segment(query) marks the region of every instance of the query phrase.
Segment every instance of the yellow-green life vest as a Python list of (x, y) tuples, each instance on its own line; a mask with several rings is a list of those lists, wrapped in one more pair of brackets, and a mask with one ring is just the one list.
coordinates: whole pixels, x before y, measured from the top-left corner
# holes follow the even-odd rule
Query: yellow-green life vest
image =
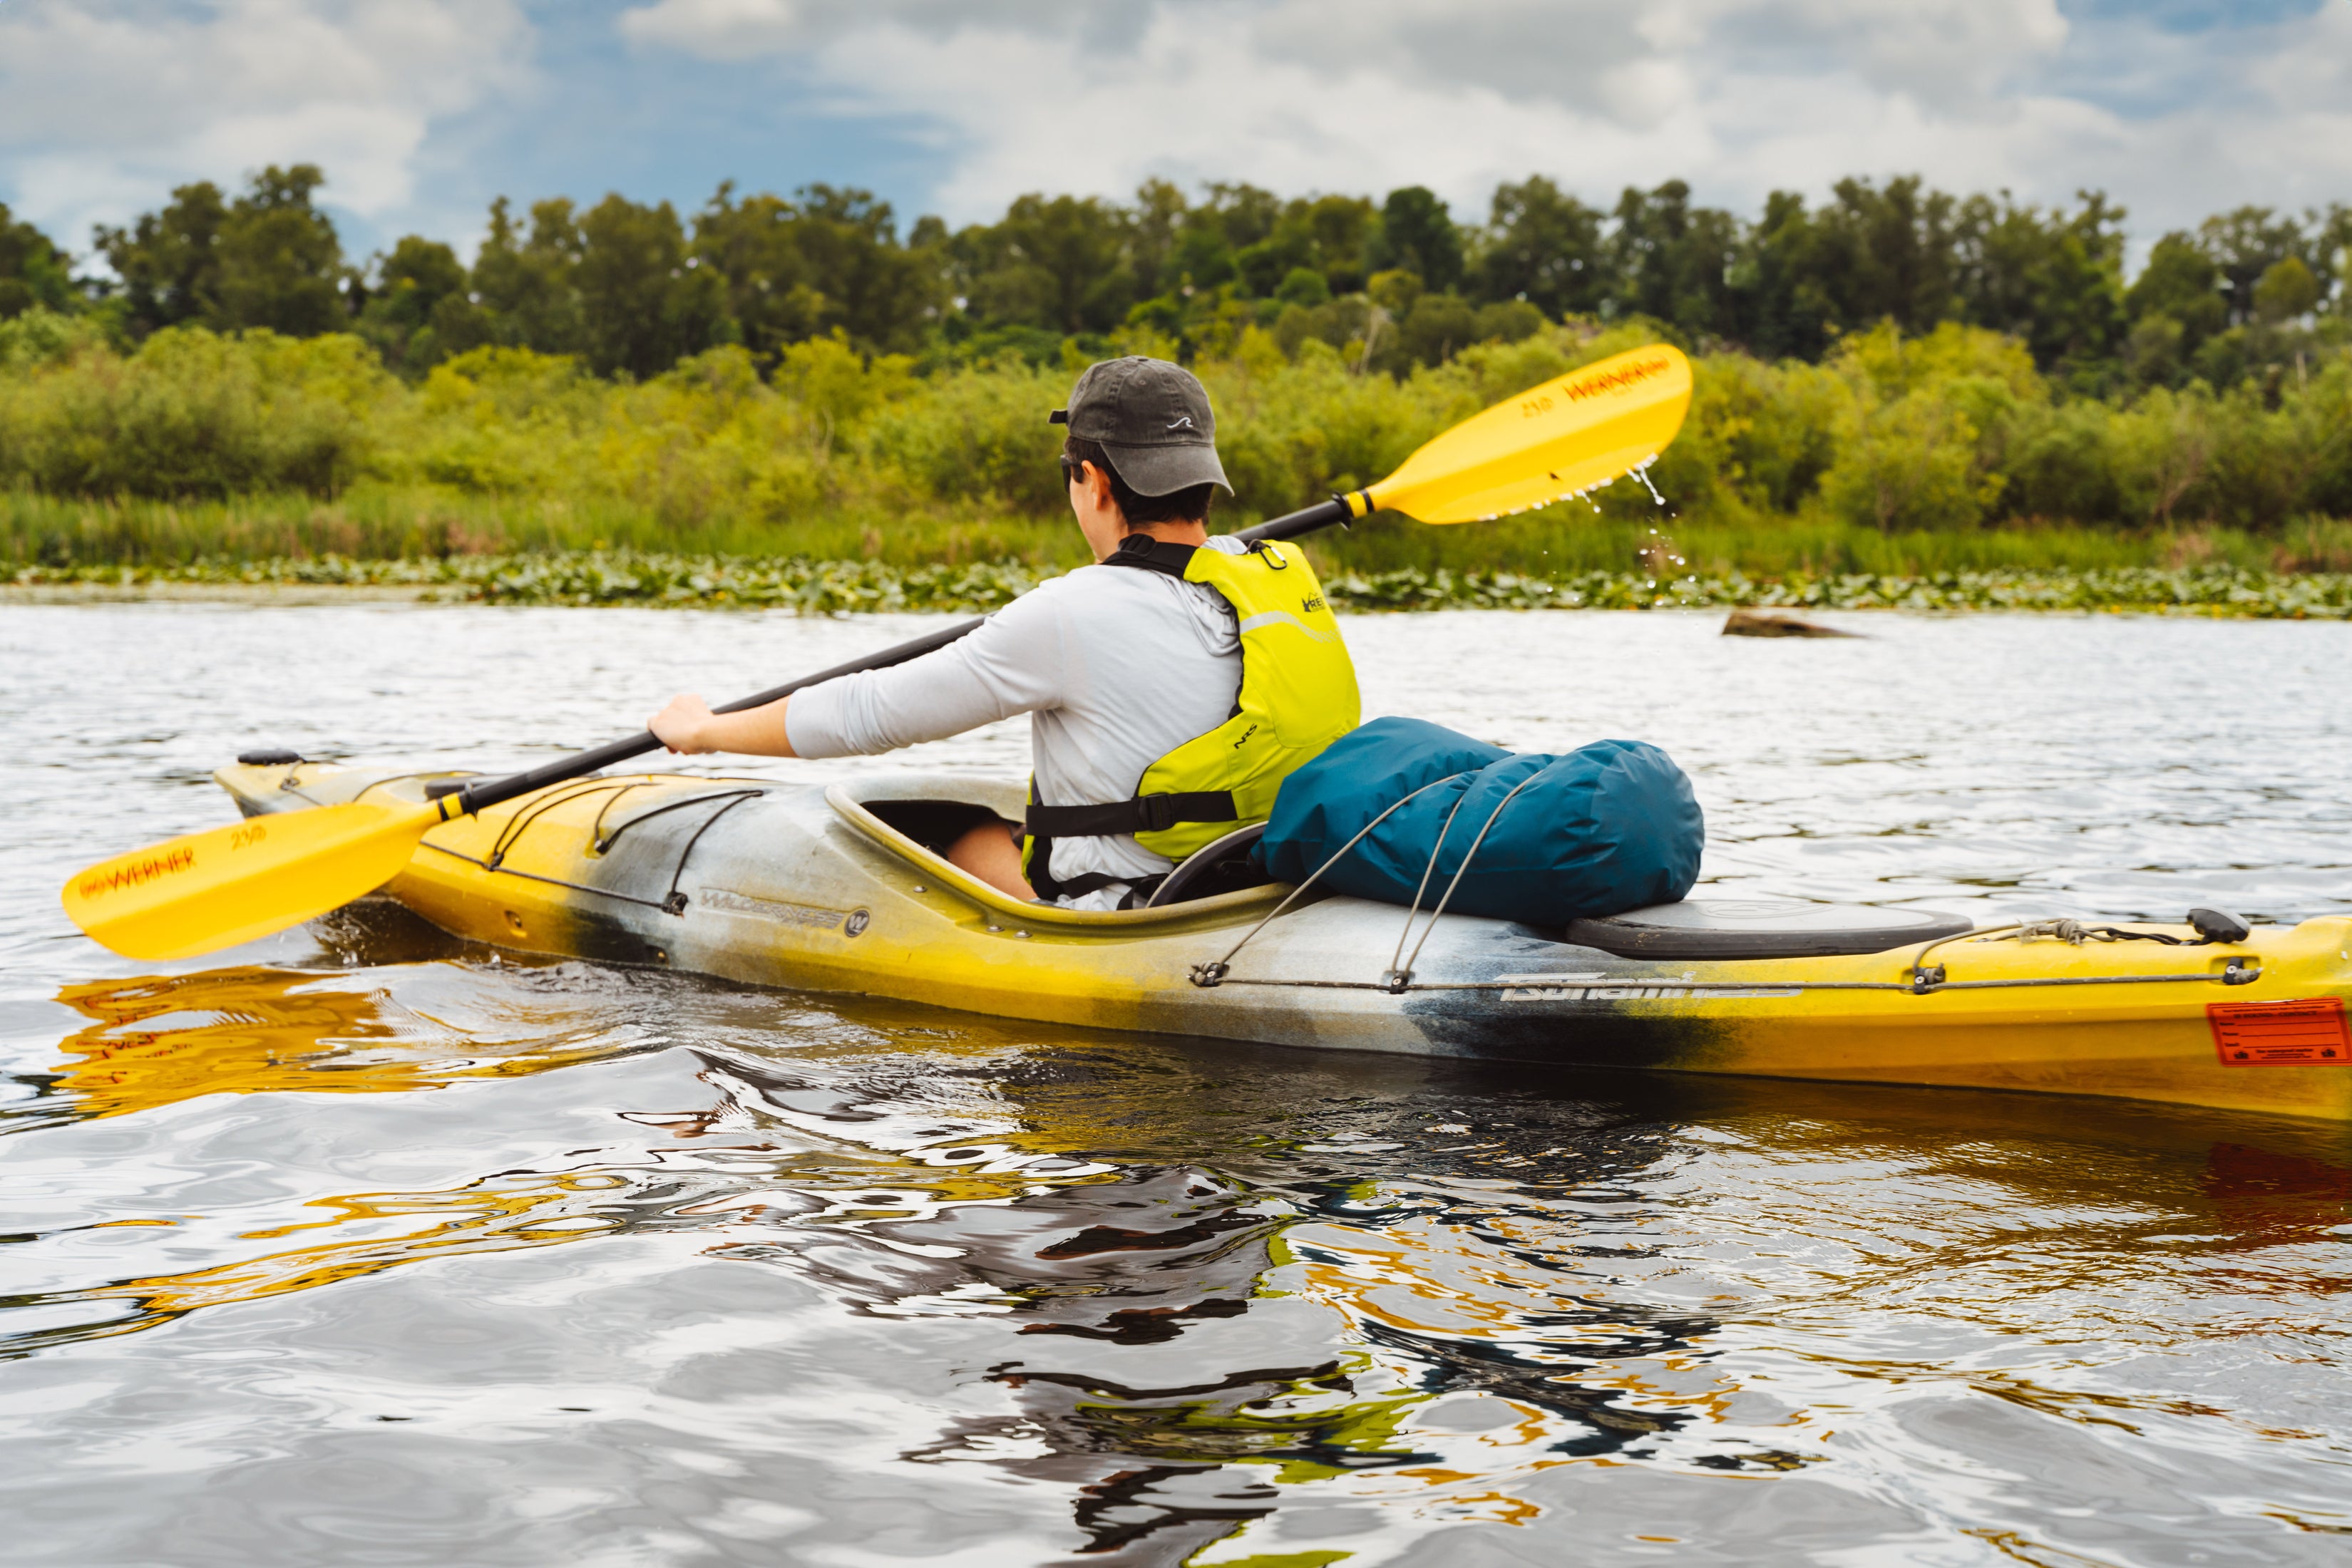
[(1236, 616), (1243, 669), (1234, 711), (1223, 724), (1163, 755), (1144, 770), (1134, 799), (1107, 805), (1030, 808), (1024, 850), (1025, 872), (1041, 840), (1130, 832), (1143, 847), (1177, 862), (1242, 826), (1268, 820), (1282, 780), (1360, 723), (1360, 699), (1355, 674), (1336, 619), (1304, 554), (1296, 545), (1262, 540), (1245, 553), (1162, 543), (1136, 533), (1104, 564), (1155, 570), (1209, 587), (1231, 603)]

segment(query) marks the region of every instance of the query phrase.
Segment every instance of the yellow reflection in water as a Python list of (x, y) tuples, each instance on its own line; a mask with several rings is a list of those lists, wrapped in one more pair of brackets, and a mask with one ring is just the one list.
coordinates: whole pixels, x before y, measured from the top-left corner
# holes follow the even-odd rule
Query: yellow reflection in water
[(346, 977), (242, 966), (189, 975), (76, 985), (63, 988), (57, 998), (95, 1022), (60, 1042), (66, 1061), (51, 1092), (74, 1095), (79, 1114), (101, 1118), (162, 1107), (211, 1093), (299, 1092), (398, 1092), (435, 1087), (455, 1079), (524, 1075), (603, 1053), (603, 1048), (542, 1051), (489, 1060), (359, 1055), (368, 1048), (414, 1040), (383, 1016), (381, 991), (349, 989)]
[(363, 1193), (314, 1200), (309, 1207), (331, 1210), (333, 1218), (244, 1233), (246, 1239), (277, 1239), (299, 1230), (344, 1227), (360, 1232), (339, 1239), (174, 1274), (138, 1277), (46, 1297), (50, 1303), (127, 1301), (136, 1304), (131, 1313), (30, 1338), (58, 1341), (110, 1336), (150, 1328), (200, 1309), (268, 1299), (382, 1272), (396, 1266), (453, 1253), (475, 1254), (550, 1246), (610, 1232), (625, 1223), (620, 1217), (596, 1210), (626, 1179), (609, 1173), (528, 1174), (443, 1191)]

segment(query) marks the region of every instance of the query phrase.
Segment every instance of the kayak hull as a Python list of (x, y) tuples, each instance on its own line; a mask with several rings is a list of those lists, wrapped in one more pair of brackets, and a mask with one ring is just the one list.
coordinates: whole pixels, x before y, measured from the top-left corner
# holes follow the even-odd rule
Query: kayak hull
[[(1515, 923), (1450, 915), (1410, 922), (1405, 909), (1347, 897), (1298, 899), (1276, 914), (1287, 888), (1251, 889), (1155, 911), (1086, 915), (1014, 901), (961, 873), (893, 824), (940, 800), (1018, 815), (1019, 784), (914, 775), (827, 787), (652, 774), (579, 780), (434, 829), (385, 893), (447, 933), (499, 947), (697, 973), (751, 985), (877, 996), (1004, 1018), (1294, 1046), (1584, 1066), (2107, 1096), (2352, 1122), (2352, 1061), (2329, 1044), (2352, 989), (2352, 919), (2330, 918), (2257, 930), (2232, 946), (2083, 945), (1993, 935), (1839, 956), (1696, 961), (1625, 958)], [(428, 776), (373, 774), (303, 766), (225, 768), (219, 776), (248, 815), (360, 798), (422, 799)], [(1920, 994), (1910, 982), (1924, 956), (1949, 982)], [(1405, 989), (1385, 980), (1408, 954)], [(2187, 927), (2135, 926), (2189, 938)], [(1212, 985), (1199, 970), (1230, 966)]]

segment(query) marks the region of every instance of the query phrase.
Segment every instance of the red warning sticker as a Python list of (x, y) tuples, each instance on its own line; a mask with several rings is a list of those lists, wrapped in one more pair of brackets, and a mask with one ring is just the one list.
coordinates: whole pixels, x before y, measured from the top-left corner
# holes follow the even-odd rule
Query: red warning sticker
[(2223, 1066), (2319, 1065), (2352, 1065), (2352, 1032), (2348, 1032), (2344, 1000), (2334, 997), (2271, 1003), (2213, 1003), (2206, 1008), (2219, 1058)]

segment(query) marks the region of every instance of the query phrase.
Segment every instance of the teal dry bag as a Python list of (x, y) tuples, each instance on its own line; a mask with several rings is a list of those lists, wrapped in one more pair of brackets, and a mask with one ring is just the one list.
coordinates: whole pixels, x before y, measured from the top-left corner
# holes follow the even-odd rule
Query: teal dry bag
[(1425, 721), (1389, 716), (1363, 725), (1286, 779), (1257, 853), (1265, 871), (1280, 882), (1301, 883), (1402, 798), (1412, 796), (1322, 873), (1320, 884), (1360, 896), (1409, 905), (1430, 873), (1421, 906), (1433, 907), (1460, 872), (1448, 910), (1549, 926), (1680, 900), (1696, 881), (1704, 841), (1704, 819), (1687, 778), (1663, 750), (1642, 741), (1599, 740), (1563, 755), (1514, 754)]

